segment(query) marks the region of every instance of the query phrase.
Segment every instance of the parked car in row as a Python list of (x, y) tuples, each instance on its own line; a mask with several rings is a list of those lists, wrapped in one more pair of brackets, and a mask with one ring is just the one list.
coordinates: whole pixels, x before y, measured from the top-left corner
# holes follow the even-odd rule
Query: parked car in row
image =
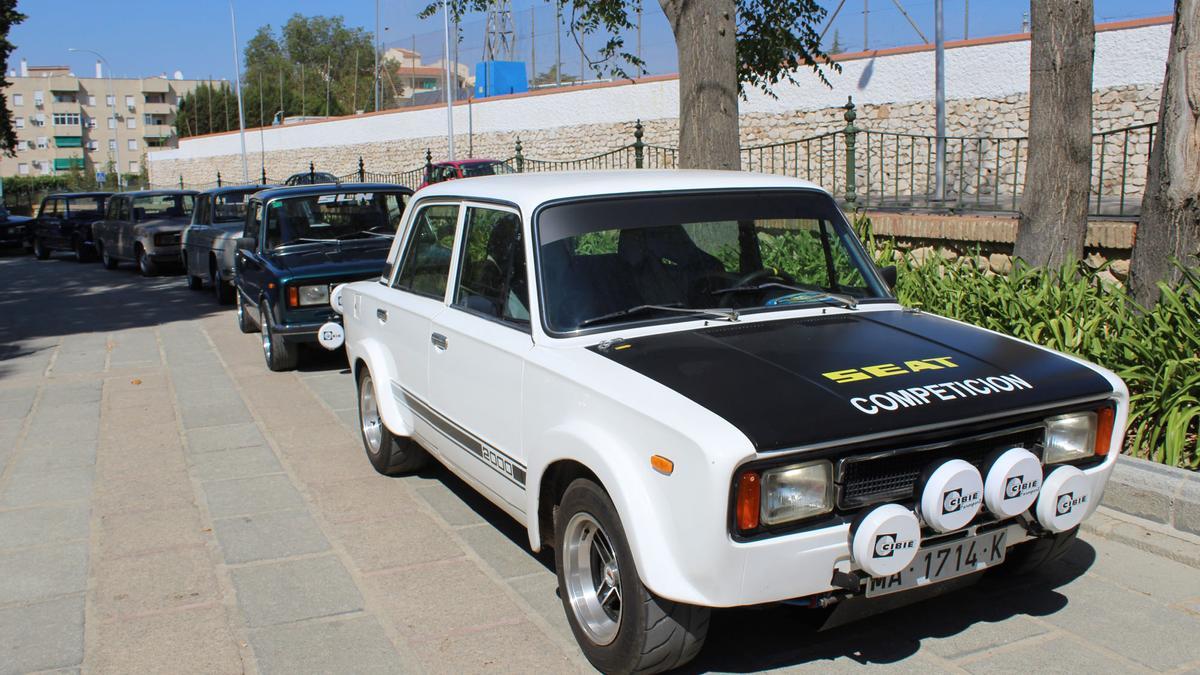
[[(896, 270), (876, 268), (828, 191), (798, 179), (733, 172), (638, 171), (499, 176), (427, 187), (416, 194), (379, 280), (339, 285), (328, 305), (340, 311), (347, 359), (357, 381), (361, 436), (369, 462), (384, 475), (416, 471), (434, 457), (525, 527), (532, 550), (553, 546), (562, 606), (583, 654), (602, 672), (656, 672), (680, 666), (698, 653), (707, 636), (710, 608), (779, 603), (832, 609), (831, 623), (937, 592), (943, 583), (1005, 563), (1037, 565), (1067, 551), (1083, 518), (1095, 510), (1119, 452), (1129, 409), (1127, 388), (1115, 374), (1070, 355), (900, 305), (891, 290)], [(302, 284), (300, 297), (324, 298), (324, 285), (309, 293)]]
[(237, 240), (242, 234), (245, 224), (247, 201), (252, 194), (269, 188), (259, 185), (219, 187), (196, 195), (191, 223), (184, 231), (181, 245), (186, 278), (190, 290), (201, 290), (207, 280), (220, 304), (231, 304), (235, 296), (235, 260), (237, 249)]
[(332, 174), (327, 172), (306, 171), (293, 174), (284, 181), (284, 186), (293, 186), (338, 183), (337, 177)]
[(114, 269), (123, 261), (133, 261), (143, 276), (157, 275), (161, 265), (178, 266), (181, 260), (180, 251), (182, 232), (190, 222), (196, 191), (184, 190), (149, 190), (115, 194), (108, 201), (105, 218), (93, 224), (93, 232), (99, 254), (105, 268)]
[(42, 199), (36, 218), (31, 225), (32, 251), (38, 260), (47, 259), (53, 251), (61, 250), (73, 251), (76, 262), (87, 262), (95, 257), (95, 243), (93, 237), (93, 225), (104, 217), (107, 201), (112, 192), (75, 192), (48, 195)]
[(425, 170), (421, 187), (449, 180), (490, 175), (499, 175), (515, 173), (514, 169), (505, 162), (500, 160), (480, 158), (438, 162), (427, 166)]
[(378, 279), (386, 266), (386, 256), (412, 190), (395, 184), (358, 183), (354, 184), (327, 184), (270, 189), (254, 194), (247, 203), (245, 223), (236, 258), (237, 321), (242, 332), (262, 331), (262, 351), (270, 370), (286, 370), (296, 367), (300, 343), (316, 342), (318, 327), (337, 316), (328, 304), (330, 286), (359, 279)]
[(33, 218), (26, 216), (14, 215), (0, 202), (0, 248), (15, 248), (20, 247), (28, 251), (31, 246), (29, 231)]

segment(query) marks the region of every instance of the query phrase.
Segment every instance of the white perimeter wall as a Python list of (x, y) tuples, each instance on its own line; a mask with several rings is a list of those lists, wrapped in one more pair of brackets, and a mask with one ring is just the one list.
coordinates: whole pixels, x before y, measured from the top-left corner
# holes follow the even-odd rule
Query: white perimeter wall
[[(678, 80), (666, 79), (651, 82), (513, 97), (474, 103), (471, 113), (475, 133), (508, 132), (592, 124), (605, 124), (678, 117)], [(844, 104), (850, 95), (857, 104), (905, 103), (933, 98), (934, 52), (928, 51), (842, 60), (842, 73), (827, 72), (832, 88), (824, 87), (810, 71), (797, 72), (798, 85), (776, 86), (777, 100), (754, 90), (741, 105), (741, 113), (774, 113), (823, 109)], [(267, 152), (441, 136), (446, 133), (446, 110), (436, 108), (345, 118), (325, 122), (247, 131), (246, 152), (252, 156), (265, 147)], [(947, 99), (996, 98), (1028, 92), (1029, 40), (950, 47), (945, 54)], [(1164, 75), (1171, 25), (1167, 24), (1097, 32), (1092, 89), (1161, 82)], [(147, 161), (182, 160), (241, 154), (237, 132), (182, 140), (179, 148), (149, 153)], [(467, 132), (468, 108), (462, 103), (455, 108), (455, 133)]]

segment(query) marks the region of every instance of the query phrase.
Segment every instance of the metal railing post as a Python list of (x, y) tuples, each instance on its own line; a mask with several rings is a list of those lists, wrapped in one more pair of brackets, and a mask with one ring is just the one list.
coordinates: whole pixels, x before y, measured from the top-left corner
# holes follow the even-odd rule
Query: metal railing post
[(635, 123), (634, 132), (634, 141), (633, 145), (635, 164), (635, 168), (640, 169), (644, 168), (644, 148), (645, 146), (643, 142), (644, 130), (639, 118)]
[(365, 182), (365, 174), (364, 161), (361, 155), (358, 159), (358, 174), (359, 182)]
[(424, 167), (425, 179), (428, 180), (432, 178), (432, 156), (431, 151), (428, 147), (425, 154), (425, 163)]
[(182, 175), (180, 175), (179, 178), (179, 189), (184, 189), (184, 183)]
[(315, 169), (313, 161), (310, 160), (309, 172), (309, 176), (310, 184), (315, 181)]
[(221, 171), (217, 171), (216, 181), (217, 185), (218, 188), (222, 187), (222, 178), (220, 172)]
[(846, 137), (846, 189), (845, 198), (848, 208), (854, 208), (857, 202), (856, 185), (856, 159), (855, 155), (856, 137), (859, 130), (854, 124), (857, 114), (851, 97), (848, 97), (848, 103), (844, 106), (845, 112), (843, 116), (846, 121), (844, 132)]
[(525, 160), (523, 153), (523, 147), (520, 139), (518, 135), (515, 144), (515, 159), (517, 172), (522, 173), (524, 172)]

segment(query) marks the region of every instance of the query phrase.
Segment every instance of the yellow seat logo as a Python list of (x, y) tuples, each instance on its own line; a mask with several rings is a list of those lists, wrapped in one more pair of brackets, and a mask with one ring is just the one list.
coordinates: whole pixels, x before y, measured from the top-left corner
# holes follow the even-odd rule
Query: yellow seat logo
[(824, 377), (828, 378), (838, 383), (847, 383), (856, 381), (900, 375), (928, 370), (938, 370), (958, 367), (949, 356), (904, 361), (903, 364), (887, 363), (822, 373)]

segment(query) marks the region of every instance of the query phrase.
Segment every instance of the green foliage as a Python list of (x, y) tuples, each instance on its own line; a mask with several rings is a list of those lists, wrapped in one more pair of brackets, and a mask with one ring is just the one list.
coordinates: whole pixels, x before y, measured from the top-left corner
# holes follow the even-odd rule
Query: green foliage
[(1173, 289), (1161, 283), (1162, 299), (1151, 309), (1140, 307), (1125, 289), (1103, 281), (1095, 271), (1078, 262), (1049, 270), (1018, 265), (1009, 275), (995, 275), (975, 263), (975, 256), (964, 256), (952, 261), (936, 256), (919, 264), (907, 253), (897, 256), (893, 240), (877, 245), (870, 233), (868, 219), (860, 219), (855, 225), (880, 263), (898, 265), (897, 296), (902, 303), (936, 314), (951, 317), (1078, 356), (1114, 371), (1129, 387), (1132, 402), (1124, 452), (1170, 465), (1194, 469), (1200, 468), (1197, 440), (1200, 422), (1200, 277), (1195, 270), (1182, 267), (1184, 281)]
[[(17, 11), (17, 0), (0, 0), (0, 63), (7, 63), (10, 55), (15, 47), (10, 41), (8, 36), (12, 27), (24, 21), (25, 15)], [(15, 156), (15, 150), (17, 143), (17, 139), (8, 102), (7, 94), (0, 94), (0, 151), (10, 157)], [(6, 91), (10, 85), (4, 73), (0, 71), (0, 92)]]
[(227, 82), (204, 83), (180, 99), (175, 122), (176, 132), (179, 137), (184, 137), (229, 131), (238, 129), (238, 113), (236, 93)]

